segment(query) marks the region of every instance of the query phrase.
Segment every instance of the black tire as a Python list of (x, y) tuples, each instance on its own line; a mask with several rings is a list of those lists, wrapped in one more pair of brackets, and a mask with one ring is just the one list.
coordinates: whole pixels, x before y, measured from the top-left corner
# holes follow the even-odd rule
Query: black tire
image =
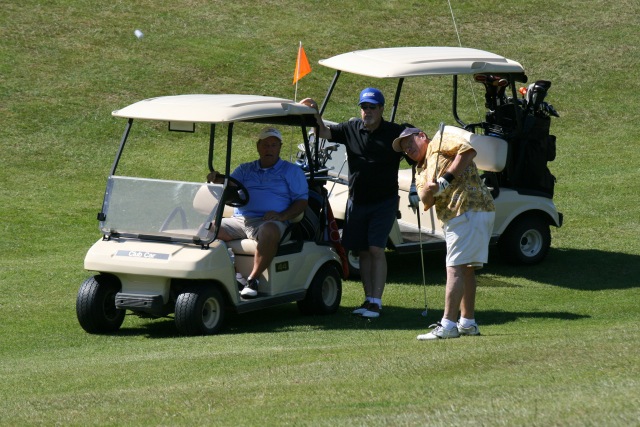
[(225, 317), (225, 302), (221, 292), (210, 286), (204, 285), (189, 288), (178, 296), (175, 306), (175, 320), (176, 326), (180, 334), (192, 336), (197, 335), (210, 335), (215, 334), (220, 331), (224, 323)]
[(76, 303), (76, 312), (78, 320), (81, 326), (86, 332), (96, 334), (103, 334), (116, 332), (121, 326), (124, 320), (126, 310), (116, 308), (115, 303), (116, 294), (120, 291), (121, 285), (116, 277), (109, 275), (96, 275), (85, 280), (82, 284), (78, 292)]
[(342, 283), (340, 275), (336, 267), (331, 264), (324, 264), (318, 271), (314, 277), (307, 291), (305, 298), (297, 302), (299, 310), (306, 315), (318, 314), (322, 315), (335, 313), (338, 309), (341, 301), (342, 291)]
[(519, 265), (531, 265), (539, 263), (547, 256), (551, 242), (550, 226), (541, 216), (530, 215), (522, 217), (516, 218), (507, 228), (498, 241), (498, 248), (502, 257), (509, 263)]

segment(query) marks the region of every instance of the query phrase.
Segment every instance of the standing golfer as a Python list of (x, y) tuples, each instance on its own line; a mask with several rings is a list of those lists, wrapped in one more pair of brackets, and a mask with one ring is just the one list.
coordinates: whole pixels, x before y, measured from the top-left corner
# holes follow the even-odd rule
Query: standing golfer
[[(375, 318), (380, 316), (382, 305), (382, 299), (387, 273), (385, 250), (389, 234), (394, 223), (398, 209), (398, 171), (403, 155), (394, 151), (391, 144), (405, 127), (382, 119), (386, 100), (380, 90), (373, 88), (367, 88), (361, 91), (359, 99), (361, 119), (355, 119), (327, 127), (321, 117), (317, 115), (320, 137), (345, 145), (349, 170), (349, 195), (342, 243), (346, 248), (359, 253), (361, 278), (363, 283), (365, 298), (364, 303), (352, 312), (367, 318)], [(318, 106), (313, 99), (307, 98), (300, 102), (317, 110)]]
[(393, 143), (393, 149), (398, 152), (403, 152), (419, 163), (416, 173), (416, 187), (426, 210), (435, 205), (436, 214), (443, 224), (447, 248), (446, 261), (446, 269), (447, 277), (444, 315), (440, 322), (430, 326), (433, 330), (428, 333), (416, 336), (418, 340), (430, 340), (456, 338), (462, 335), (479, 335), (480, 331), (475, 320), (475, 306), (476, 284), (475, 269), (481, 268), (488, 260), (488, 246), (494, 223), (495, 209), (492, 196), (480, 177), (473, 159), (477, 153), (466, 140), (456, 135), (438, 133), (432, 142), (424, 132), (416, 128), (406, 128)]

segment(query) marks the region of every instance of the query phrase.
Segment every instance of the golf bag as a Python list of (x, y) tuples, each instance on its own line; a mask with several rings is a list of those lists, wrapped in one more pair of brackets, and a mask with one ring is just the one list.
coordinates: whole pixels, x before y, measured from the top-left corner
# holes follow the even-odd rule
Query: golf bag
[(556, 137), (550, 134), (551, 116), (559, 117), (553, 106), (543, 101), (551, 84), (550, 81), (540, 80), (530, 85), (528, 89), (521, 90), (522, 99), (507, 97), (504, 90), (507, 78), (503, 76), (488, 76), (480, 77), (476, 75), (475, 80), (484, 83), (486, 90), (485, 98), (487, 110), (484, 130), (487, 135), (497, 136), (506, 140), (510, 144), (506, 167), (494, 177), (490, 177), (501, 186), (515, 189), (521, 193), (552, 198), (556, 179), (546, 164), (556, 158)]

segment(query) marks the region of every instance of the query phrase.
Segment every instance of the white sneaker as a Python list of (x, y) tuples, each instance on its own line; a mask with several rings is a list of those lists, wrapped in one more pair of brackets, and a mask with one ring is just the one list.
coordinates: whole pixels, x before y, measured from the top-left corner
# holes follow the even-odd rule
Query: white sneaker
[(357, 308), (352, 311), (352, 314), (357, 315), (361, 315), (365, 312), (366, 312), (369, 306), (370, 302), (366, 300), (365, 300), (361, 306)]
[(363, 312), (361, 316), (367, 318), (376, 318), (380, 317), (381, 312), (381, 308), (378, 304), (374, 303), (370, 303), (366, 311)]
[(481, 335), (477, 324), (474, 324), (469, 327), (464, 327), (459, 323), (457, 323), (457, 329), (460, 335), (472, 336)]
[(245, 286), (241, 292), (241, 296), (247, 298), (255, 298), (258, 294), (258, 287), (259, 283), (257, 279), (249, 279), (251, 280), (247, 280), (247, 282)]
[(431, 328), (436, 328), (428, 333), (419, 335), (417, 337), (418, 340), (432, 340), (454, 338), (458, 338), (460, 335), (457, 328), (446, 329), (439, 323), (428, 326)]

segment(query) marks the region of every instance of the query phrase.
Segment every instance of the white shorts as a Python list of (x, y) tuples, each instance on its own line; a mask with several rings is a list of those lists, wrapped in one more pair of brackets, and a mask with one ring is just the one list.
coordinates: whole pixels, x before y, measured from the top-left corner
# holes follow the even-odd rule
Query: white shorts
[(221, 229), (225, 230), (234, 240), (237, 239), (249, 238), (254, 240), (258, 240), (257, 237), (259, 227), (268, 222), (276, 224), (279, 228), (281, 238), (285, 231), (288, 223), (280, 221), (266, 221), (261, 218), (246, 218), (239, 216), (228, 218), (222, 218)]
[(468, 211), (461, 215), (450, 220), (444, 224), (445, 239), (447, 248), (446, 261), (446, 267), (462, 265), (472, 266), (477, 269), (482, 268), (484, 264), (488, 262), (488, 248), (493, 228), (495, 216), (495, 212), (484, 212)]

